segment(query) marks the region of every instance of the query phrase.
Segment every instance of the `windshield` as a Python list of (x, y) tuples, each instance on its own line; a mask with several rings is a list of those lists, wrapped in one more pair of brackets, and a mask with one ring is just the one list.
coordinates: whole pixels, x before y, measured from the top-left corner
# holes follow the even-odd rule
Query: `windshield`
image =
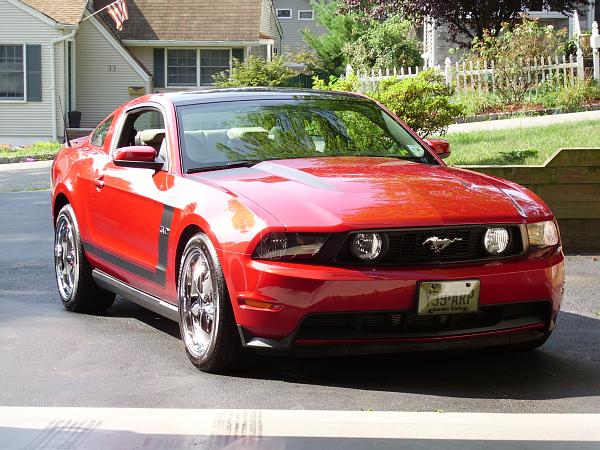
[(178, 107), (178, 113), (184, 170), (189, 171), (200, 168), (234, 165), (241, 161), (259, 161), (290, 158), (329, 156), (383, 156), (407, 159), (425, 163), (437, 163), (434, 159), (412, 135), (375, 103), (364, 99), (341, 99), (320, 97), (306, 99), (243, 101), (188, 105)]

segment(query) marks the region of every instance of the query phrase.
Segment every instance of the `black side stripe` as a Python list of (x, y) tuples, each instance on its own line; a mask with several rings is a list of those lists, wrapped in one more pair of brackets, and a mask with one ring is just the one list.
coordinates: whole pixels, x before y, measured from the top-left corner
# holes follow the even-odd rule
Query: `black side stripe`
[(170, 230), (173, 219), (174, 211), (173, 207), (165, 205), (162, 214), (160, 230), (167, 230), (166, 234), (159, 232), (158, 251), (158, 263), (156, 268), (155, 281), (158, 285), (165, 286), (169, 244)]
[(152, 282), (160, 286), (164, 287), (166, 283), (166, 276), (169, 242), (169, 234), (160, 233), (160, 229), (170, 230), (172, 223), (175, 208), (165, 205), (163, 209), (161, 220), (161, 225), (158, 232), (158, 264), (154, 270), (149, 269), (108, 251), (87, 241), (83, 241), (83, 246), (85, 251), (96, 256), (101, 259), (126, 271), (139, 277)]

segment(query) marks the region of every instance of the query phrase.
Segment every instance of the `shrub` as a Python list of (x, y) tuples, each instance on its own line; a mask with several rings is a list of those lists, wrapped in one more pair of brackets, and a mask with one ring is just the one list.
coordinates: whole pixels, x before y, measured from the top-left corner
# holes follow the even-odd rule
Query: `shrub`
[(272, 61), (267, 61), (263, 58), (254, 56), (250, 56), (246, 61), (242, 62), (235, 60), (231, 72), (225, 71), (214, 75), (215, 85), (219, 87), (236, 87), (255, 86), (284, 87), (294, 85), (293, 80), (298, 74), (287, 66), (287, 59), (282, 56), (275, 57)]
[(391, 78), (380, 83), (378, 91), (372, 94), (374, 98), (382, 103), (397, 115), (422, 137), (445, 133), (449, 125), (455, 122), (456, 118), (462, 114), (463, 109), (461, 105), (452, 102), (453, 89), (445, 84), (443, 77), (434, 69), (429, 69), (412, 78), (408, 78), (401, 81), (396, 78)]
[(313, 50), (305, 49), (295, 51), (287, 51), (285, 53), (288, 63), (298, 66), (303, 66), (303, 74), (310, 75), (318, 74), (323, 72), (323, 62), (319, 56)]
[(359, 91), (360, 83), (358, 77), (355, 75), (351, 75), (348, 77), (337, 77), (333, 76), (330, 76), (328, 81), (321, 79), (317, 76), (313, 77), (313, 89), (323, 90), (330, 91), (340, 91), (355, 92)]
[(397, 15), (383, 22), (371, 21), (368, 28), (356, 41), (347, 43), (343, 48), (343, 52), (354, 69), (369, 70), (373, 68), (384, 68), (415, 66), (420, 64), (422, 58), (420, 49), (421, 45), (416, 39), (411, 38), (412, 24)]
[(570, 112), (580, 110), (583, 105), (599, 101), (600, 99), (600, 87), (596, 82), (589, 80), (581, 80), (577, 79), (574, 84), (569, 84), (566, 86), (542, 86), (535, 98), (545, 107), (550, 108), (560, 108), (565, 111)]

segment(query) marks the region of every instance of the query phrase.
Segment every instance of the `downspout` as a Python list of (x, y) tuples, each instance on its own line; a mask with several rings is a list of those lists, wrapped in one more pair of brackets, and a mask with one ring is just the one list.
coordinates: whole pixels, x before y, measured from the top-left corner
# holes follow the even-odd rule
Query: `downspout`
[(56, 84), (56, 73), (55, 50), (55, 44), (65, 41), (74, 37), (77, 32), (77, 28), (70, 32), (70, 33), (59, 38), (54, 39), (50, 43), (51, 81), (52, 103), (51, 101), (52, 109), (52, 136), (53, 141), (57, 141), (58, 136), (56, 135), (58, 134), (57, 129), (58, 129), (56, 117), (57, 111)]

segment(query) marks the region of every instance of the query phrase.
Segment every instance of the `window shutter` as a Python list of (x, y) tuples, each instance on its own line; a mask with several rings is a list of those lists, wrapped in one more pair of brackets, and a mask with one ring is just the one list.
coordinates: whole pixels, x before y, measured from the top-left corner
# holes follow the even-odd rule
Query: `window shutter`
[(165, 85), (165, 48), (154, 48), (154, 87), (164, 87)]
[(42, 100), (41, 53), (41, 45), (37, 44), (28, 44), (26, 47), (26, 72), (27, 97), (26, 101), (31, 102), (41, 102)]

